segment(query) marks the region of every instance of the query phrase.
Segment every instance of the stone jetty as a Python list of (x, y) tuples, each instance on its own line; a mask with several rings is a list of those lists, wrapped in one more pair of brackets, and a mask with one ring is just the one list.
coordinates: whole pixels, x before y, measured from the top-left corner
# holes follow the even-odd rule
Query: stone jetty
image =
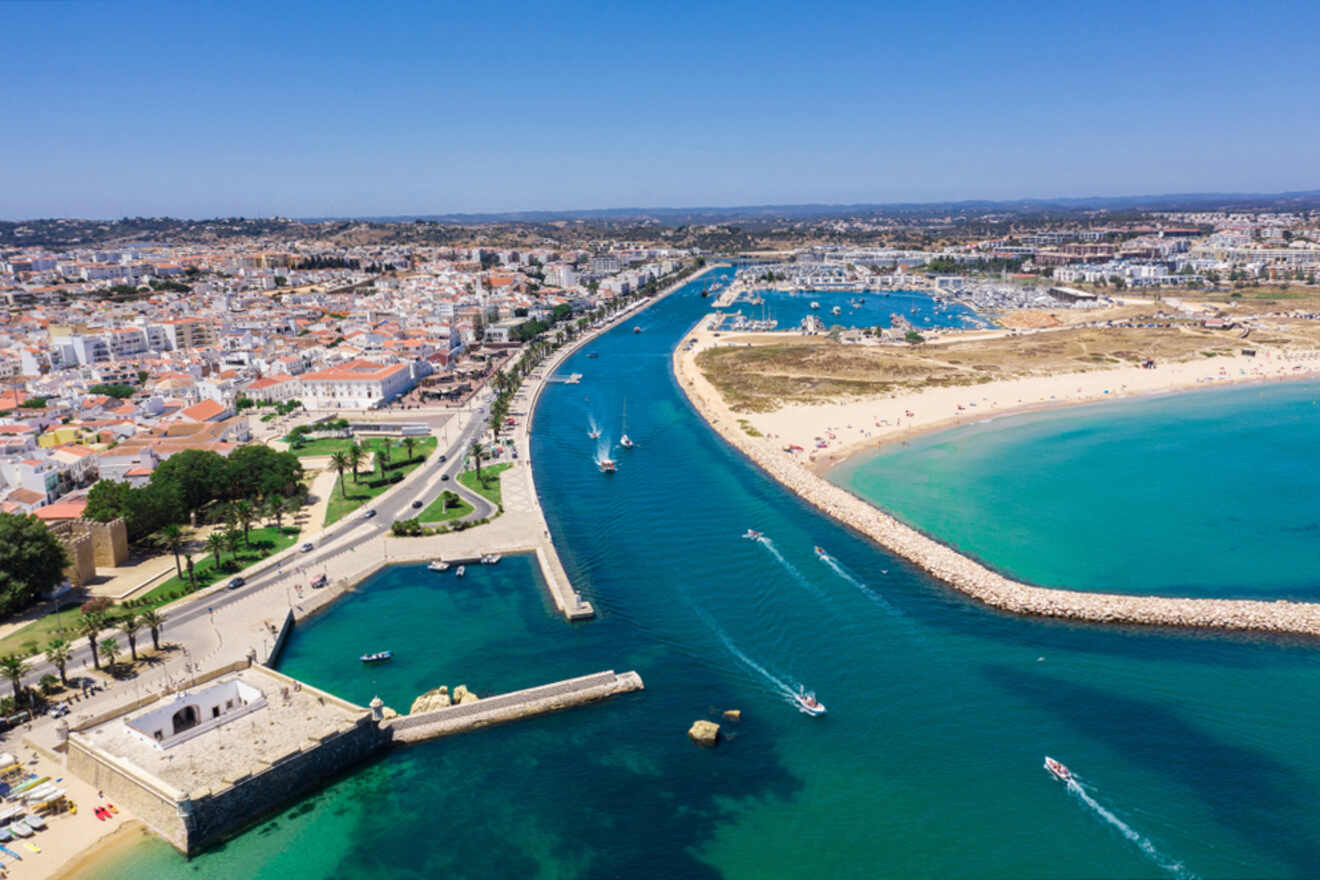
[(698, 412), (729, 442), (784, 486), (836, 520), (855, 529), (954, 588), (990, 606), (1016, 614), (1110, 624), (1213, 629), (1310, 636), (1320, 636), (1320, 604), (1300, 602), (1186, 598), (1083, 592), (1035, 586), (1012, 580), (895, 519), (860, 498), (814, 474), (765, 439), (751, 437), (739, 428), (714, 388), (695, 364), (695, 353), (679, 345), (674, 354), (674, 369), (680, 385)]

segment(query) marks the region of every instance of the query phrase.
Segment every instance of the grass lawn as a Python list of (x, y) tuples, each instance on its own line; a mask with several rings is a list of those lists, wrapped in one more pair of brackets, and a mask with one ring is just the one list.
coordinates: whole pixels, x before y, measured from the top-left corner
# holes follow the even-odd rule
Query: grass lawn
[[(73, 602), (58, 611), (37, 619), (14, 633), (0, 640), (0, 656), (15, 654), (22, 656), (30, 653), (31, 643), (35, 643), (37, 650), (44, 650), (47, 644), (54, 636), (55, 631), (62, 627), (71, 629), (75, 626), (80, 614), (79, 610), (80, 602)], [(66, 638), (72, 642), (77, 637), (67, 633)], [(46, 607), (50, 608), (50, 603), (46, 603)]]
[[(337, 478), (331, 495), (328, 501), (324, 525), (328, 526), (397, 484), (390, 481), (396, 473), (402, 478), (421, 465), (437, 446), (437, 438), (430, 436), (417, 439), (412, 460), (407, 460), (406, 449), (395, 441), (391, 450), (391, 463), (383, 474), (378, 455), (375, 459), (375, 470), (361, 472), (356, 480), (348, 470), (344, 473), (342, 482)], [(372, 438), (361, 445), (377, 453), (383, 447), (385, 438)]]
[(514, 466), (507, 462), (481, 468), (482, 479), (478, 480), (477, 473), (474, 469), (461, 473), (457, 479), (465, 487), (483, 496), (496, 505), (502, 504), (501, 491), (501, 483), (498, 477), (504, 471)]
[[(252, 564), (290, 547), (298, 541), (299, 529), (293, 526), (267, 527), (249, 529), (249, 545), (240, 545), (236, 555), (222, 552), (222, 566), (217, 570), (214, 558), (209, 552), (202, 556), (194, 555), (194, 572), (199, 589), (223, 579)], [(187, 584), (186, 569), (183, 580), (176, 574), (154, 588), (142, 597), (154, 606), (170, 601), (170, 593), (185, 593)]]
[(457, 505), (447, 509), (443, 508), (443, 494), (434, 500), (419, 514), (418, 519), (425, 524), (430, 524), (460, 518), (472, 512), (474, 508), (471, 504), (459, 497)]
[(349, 438), (322, 438), (308, 441), (298, 449), (290, 445), (290, 451), (299, 457), (328, 456), (336, 452), (345, 451), (355, 442)]

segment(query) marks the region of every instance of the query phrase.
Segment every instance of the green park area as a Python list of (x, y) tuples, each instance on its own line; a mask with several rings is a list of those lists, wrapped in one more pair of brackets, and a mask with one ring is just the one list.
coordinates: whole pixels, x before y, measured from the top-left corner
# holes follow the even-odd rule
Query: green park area
[(481, 468), (480, 478), (475, 469), (461, 473), (457, 479), (463, 486), (483, 496), (498, 506), (502, 504), (500, 473), (514, 466), (512, 463), (501, 463)]
[[(332, 454), (335, 460), (332, 464), (339, 474), (328, 502), (324, 524), (328, 526), (385, 492), (422, 464), (437, 447), (437, 439), (431, 435), (423, 438), (406, 438), (401, 441), (390, 438), (372, 438), (357, 445), (360, 455), (358, 472), (354, 474), (351, 459), (353, 447)], [(370, 462), (370, 469), (361, 468)]]
[[(211, 533), (220, 540), (209, 543), (205, 557), (194, 562), (193, 573), (197, 589), (201, 589), (238, 572), (247, 567), (294, 545), (299, 535), (299, 529), (292, 526), (266, 526), (249, 530), (245, 540), (240, 529)], [(152, 606), (163, 604), (190, 592), (190, 581), (186, 569), (181, 579), (177, 573), (141, 597), (143, 602)]]
[(474, 509), (472, 505), (452, 491), (446, 490), (421, 512), (418, 518), (421, 522), (428, 525), (460, 518), (472, 513)]

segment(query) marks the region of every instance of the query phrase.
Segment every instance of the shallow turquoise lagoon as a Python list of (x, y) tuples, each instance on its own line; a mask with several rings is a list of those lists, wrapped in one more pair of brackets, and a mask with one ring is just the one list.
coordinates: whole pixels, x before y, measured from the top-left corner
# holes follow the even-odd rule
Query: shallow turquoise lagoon
[[(95, 877), (425, 878), (979, 878), (1312, 877), (1320, 850), (1320, 666), (1314, 646), (1258, 639), (1103, 628), (1016, 619), (981, 608), (809, 509), (745, 462), (695, 417), (668, 371), (674, 343), (707, 309), (702, 279), (595, 343), (564, 365), (583, 382), (549, 387), (538, 409), (531, 456), (551, 529), (570, 575), (601, 612), (595, 621), (571, 625), (555, 615), (526, 559), (470, 569), (462, 584), (414, 565), (387, 569), (296, 635), (281, 668), (357, 701), (380, 696), (399, 709), (429, 686), (466, 683), (480, 694), (607, 668), (639, 670), (648, 689), (610, 702), (394, 752), (191, 862), (150, 843)], [(637, 442), (611, 478), (595, 470), (589, 418), (617, 439), (626, 398), (628, 431)], [(718, 749), (701, 750), (686, 739), (688, 725), (728, 707), (744, 711)], [(815, 720), (796, 712), (785, 691), (813, 688), (830, 713)], [(1041, 768), (1048, 753), (1078, 772), (1085, 789), (1068, 792)], [(397, 651), (394, 665), (363, 670), (356, 655), (385, 646)], [(835, 555), (837, 570), (813, 556), (816, 543)], [(740, 538), (748, 527), (766, 532), (768, 545)]]

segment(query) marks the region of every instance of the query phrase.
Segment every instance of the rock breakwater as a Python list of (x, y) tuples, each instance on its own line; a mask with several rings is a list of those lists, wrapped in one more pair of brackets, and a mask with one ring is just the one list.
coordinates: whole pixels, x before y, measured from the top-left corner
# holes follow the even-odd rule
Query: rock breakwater
[(738, 428), (736, 418), (695, 364), (695, 350), (686, 350), (681, 342), (674, 355), (674, 370), (681, 388), (701, 415), (722, 437), (785, 487), (831, 517), (865, 535), (954, 588), (991, 607), (1016, 614), (1109, 624), (1247, 631), (1320, 637), (1320, 604), (1299, 602), (1188, 598), (1083, 592), (1035, 586), (1012, 580), (895, 519), (864, 500), (814, 474), (766, 440), (751, 437)]

